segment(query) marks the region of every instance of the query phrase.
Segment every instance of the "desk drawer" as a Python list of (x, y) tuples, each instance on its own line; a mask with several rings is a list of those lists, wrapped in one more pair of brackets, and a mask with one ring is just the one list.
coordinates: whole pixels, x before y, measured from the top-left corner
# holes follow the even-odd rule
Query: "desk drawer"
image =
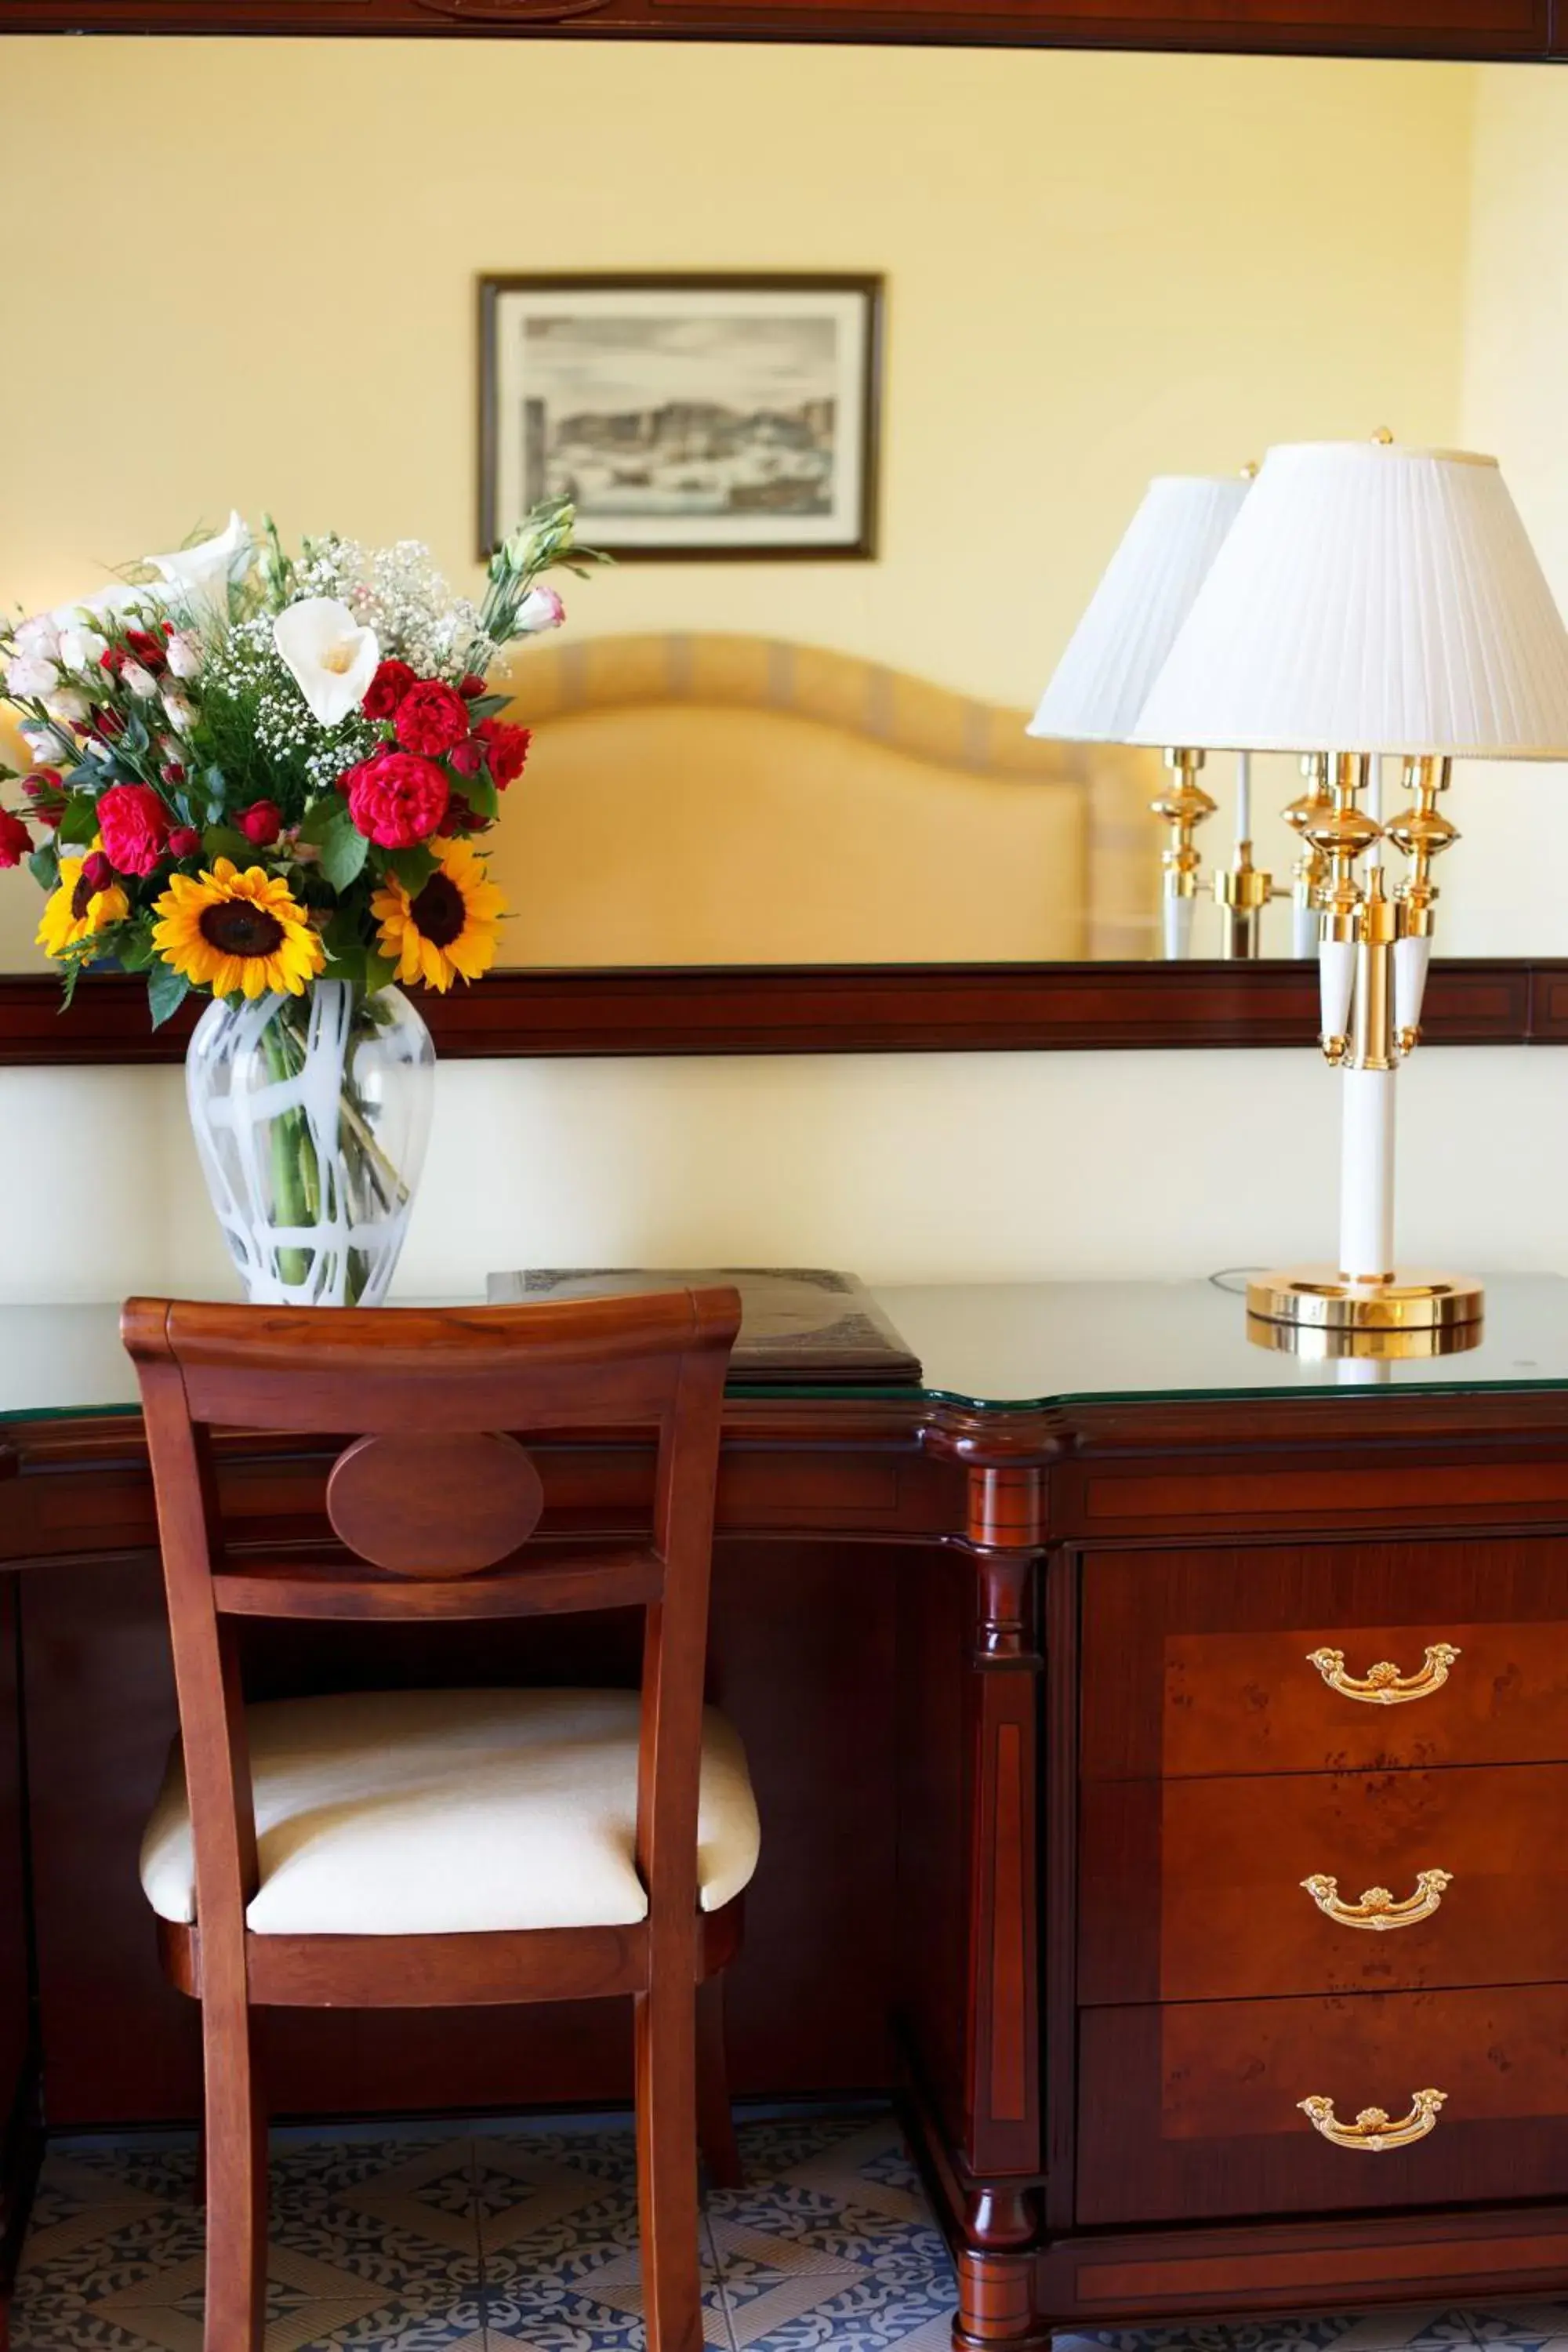
[[(1091, 2010), (1080, 2016), (1079, 2221), (1083, 2226), (1422, 2205), (1559, 2196), (1568, 2165), (1568, 1985)], [(1426, 2136), (1381, 2152), (1331, 2144), (1300, 2109), (1303, 2098), (1329, 2098), (1342, 2127), (1375, 2105), (1399, 2125), (1426, 2089), (1447, 2095)]]
[(1081, 1769), (1089, 1780), (1426, 1768), (1441, 1765), (1568, 1760), (1568, 1543), (1555, 1537), (1093, 1555), (1084, 1566)]
[[(1085, 1784), (1081, 1811), (1079, 1998), (1083, 2004), (1173, 2002), (1568, 1980), (1568, 1764)], [(1363, 1890), (1386, 1889), (1396, 1908), (1360, 1906)], [(1358, 1917), (1384, 1918), (1384, 1927), (1354, 1924)]]

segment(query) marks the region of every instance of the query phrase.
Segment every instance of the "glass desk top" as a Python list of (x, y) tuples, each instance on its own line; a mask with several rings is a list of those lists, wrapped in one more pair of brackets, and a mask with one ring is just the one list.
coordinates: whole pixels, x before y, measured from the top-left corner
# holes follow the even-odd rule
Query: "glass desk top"
[[(876, 1389), (858, 1382), (765, 1390), (748, 1385), (746, 1395), (932, 1397), (1005, 1409), (1032, 1405), (1337, 1393), (1351, 1386), (1459, 1394), (1513, 1389), (1568, 1388), (1568, 1279), (1555, 1276), (1489, 1276), (1484, 1336), (1474, 1350), (1443, 1359), (1401, 1362), (1310, 1362), (1256, 1347), (1247, 1339), (1240, 1290), (1205, 1280), (876, 1286), (876, 1296), (924, 1367), (924, 1391)], [(118, 1340), (118, 1304), (0, 1306), (0, 1420), (136, 1410), (135, 1377)]]

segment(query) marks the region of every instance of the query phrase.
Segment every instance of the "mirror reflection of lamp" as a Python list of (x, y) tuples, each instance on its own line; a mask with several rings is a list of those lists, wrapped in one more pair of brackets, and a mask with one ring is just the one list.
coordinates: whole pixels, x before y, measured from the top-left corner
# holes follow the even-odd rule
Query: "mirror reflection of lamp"
[[(1247, 494), (1248, 478), (1167, 476), (1153, 479), (1058, 664), (1027, 730), (1031, 736), (1078, 742), (1128, 743), (1147, 696)], [(1152, 806), (1170, 829), (1163, 861), (1163, 945), (1167, 959), (1190, 955), (1194, 910), (1200, 887), (1201, 858), (1193, 834), (1217, 805), (1199, 781), (1206, 750), (1170, 740), (1163, 748), (1169, 781)]]
[[(1403, 447), (1382, 436), (1370, 442), (1286, 446), (1272, 450), (1212, 565), (1131, 735), (1133, 741), (1305, 754), (1311, 792), (1291, 810), (1307, 850), (1318, 857), (1321, 1044), (1344, 1085), (1339, 1265), (1263, 1275), (1248, 1286), (1248, 1308), (1266, 1344), (1304, 1346), (1334, 1337), (1380, 1353), (1394, 1335), (1419, 1353), (1474, 1343), (1482, 1309), (1482, 1286), (1468, 1276), (1395, 1274), (1393, 1193), (1396, 1068), (1417, 1041), (1436, 910), (1431, 862), (1458, 836), (1436, 805), (1455, 759), (1558, 759), (1568, 756), (1568, 634), (1494, 458)], [(1384, 756), (1401, 757), (1413, 804), (1384, 825), (1378, 796)], [(1407, 871), (1391, 897), (1382, 860), (1385, 842), (1405, 855)]]

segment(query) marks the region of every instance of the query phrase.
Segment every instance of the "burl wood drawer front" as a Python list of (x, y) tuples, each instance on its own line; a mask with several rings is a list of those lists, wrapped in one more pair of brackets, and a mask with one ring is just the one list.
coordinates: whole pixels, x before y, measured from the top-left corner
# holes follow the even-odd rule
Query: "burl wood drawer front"
[(1082, 1771), (1089, 1779), (1328, 1771), (1568, 1759), (1568, 1541), (1534, 1536), (1489, 1539), (1093, 1554), (1083, 1566)]
[[(1568, 1985), (1084, 2011), (1080, 2018), (1078, 2219), (1083, 2226), (1230, 2216), (1242, 2217), (1560, 2195), (1568, 2171)], [(1363, 2110), (1383, 2108), (1394, 2131), (1409, 2123), (1426, 2092), (1445, 2095), (1423, 2137), (1381, 2151), (1331, 2144), (1300, 2108), (1305, 2098), (1332, 2101), (1333, 2128), (1354, 2130)]]
[(1084, 1784), (1081, 1812), (1079, 1996), (1083, 2004), (1165, 2002), (1568, 1980), (1568, 1765), (1532, 1766)]

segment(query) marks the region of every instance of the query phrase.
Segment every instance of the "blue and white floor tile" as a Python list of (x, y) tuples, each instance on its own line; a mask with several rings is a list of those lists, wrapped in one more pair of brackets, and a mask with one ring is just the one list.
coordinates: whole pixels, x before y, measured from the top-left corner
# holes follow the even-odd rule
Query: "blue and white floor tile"
[[(273, 2147), (267, 2352), (642, 2352), (643, 2336), (633, 2138), (624, 2123), (591, 2121), (278, 2134)], [(742, 2126), (748, 2185), (708, 2197), (704, 2223), (705, 2336), (713, 2352), (948, 2352), (953, 2300), (951, 2267), (895, 2127), (884, 2116), (757, 2121)], [(201, 2352), (202, 2214), (193, 2197), (194, 2151), (189, 2140), (66, 2142), (49, 2152), (13, 2313), (13, 2352)], [(1449, 2308), (1058, 2337), (1057, 2352), (1466, 2352), (1467, 2347), (1508, 2346), (1511, 2352), (1568, 2352), (1568, 2299), (1472, 2312)]]

